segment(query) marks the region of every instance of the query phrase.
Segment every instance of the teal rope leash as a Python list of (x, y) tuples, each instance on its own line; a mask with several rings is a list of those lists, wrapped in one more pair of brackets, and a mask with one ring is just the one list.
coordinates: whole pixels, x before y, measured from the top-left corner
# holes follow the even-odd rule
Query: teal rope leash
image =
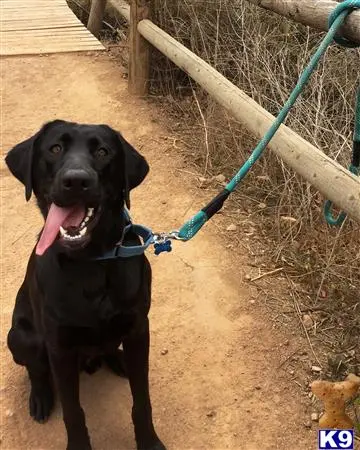
[[(353, 150), (352, 159), (351, 163), (349, 167), (349, 171), (355, 175), (360, 175), (360, 86), (358, 89), (356, 104), (355, 115), (355, 128), (353, 142)], [(326, 200), (324, 207), (324, 215), (326, 220), (329, 225), (336, 226), (340, 226), (344, 221), (347, 215), (344, 211), (340, 212), (338, 216), (335, 218), (332, 212), (333, 203), (329, 200)]]
[(231, 181), (226, 185), (225, 189), (221, 192), (207, 205), (182, 226), (177, 235), (177, 238), (184, 241), (190, 240), (214, 214), (220, 210), (228, 197), (235, 189), (262, 155), (271, 140), (281, 125), (285, 120), (289, 112), (306, 85), (324, 53), (334, 40), (342, 45), (355, 48), (356, 44), (336, 35), (347, 16), (355, 9), (360, 9), (360, 0), (345, 0), (334, 9), (329, 20), (330, 25), (329, 30), (319, 47), (311, 59), (309, 64), (300, 77), (292, 93), (272, 125), (253, 151), (251, 155)]
[[(344, 12), (348, 13), (355, 9), (359, 9), (359, 2), (356, 0), (344, 0), (330, 13), (328, 21), (328, 28), (330, 29), (340, 14)], [(341, 36), (335, 36), (334, 41), (339, 45), (349, 48), (355, 48), (359, 45)]]

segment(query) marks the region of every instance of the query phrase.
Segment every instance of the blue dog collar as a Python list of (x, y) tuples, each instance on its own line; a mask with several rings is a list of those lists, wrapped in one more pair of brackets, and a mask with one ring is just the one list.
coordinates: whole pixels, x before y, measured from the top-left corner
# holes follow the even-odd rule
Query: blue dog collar
[[(125, 207), (124, 209), (125, 222), (129, 224), (127, 224), (124, 229), (122, 238), (118, 244), (112, 249), (104, 253), (103, 255), (93, 258), (95, 260), (105, 260), (123, 258), (127, 258), (140, 255), (144, 253), (150, 245), (154, 243), (154, 236), (151, 230), (145, 226), (133, 224), (130, 216), (128, 211)], [(122, 245), (128, 232), (132, 232), (141, 238), (142, 244), (139, 245), (129, 246)]]
[[(131, 223), (124, 227), (123, 240), (112, 249), (106, 252), (101, 256), (93, 258), (95, 260), (105, 260), (121, 258), (127, 258), (140, 255), (144, 253), (150, 245), (154, 243), (153, 234), (151, 230), (141, 225), (135, 225)], [(142, 239), (143, 244), (132, 246), (127, 246), (123, 245), (126, 234), (130, 232), (130, 231), (134, 233)]]

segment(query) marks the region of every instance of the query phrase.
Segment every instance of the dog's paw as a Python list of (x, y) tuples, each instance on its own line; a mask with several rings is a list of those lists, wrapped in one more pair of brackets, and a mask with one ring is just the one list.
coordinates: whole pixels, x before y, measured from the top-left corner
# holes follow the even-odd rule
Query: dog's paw
[(45, 386), (40, 389), (32, 389), (30, 394), (29, 403), (30, 416), (36, 421), (40, 423), (45, 423), (49, 417), (51, 412), (53, 408), (54, 402), (53, 394), (52, 390), (50, 386)]
[(112, 372), (121, 377), (127, 378), (128, 377), (125, 363), (123, 351), (119, 349), (117, 349), (115, 353), (108, 354), (104, 356), (104, 360), (105, 362)]

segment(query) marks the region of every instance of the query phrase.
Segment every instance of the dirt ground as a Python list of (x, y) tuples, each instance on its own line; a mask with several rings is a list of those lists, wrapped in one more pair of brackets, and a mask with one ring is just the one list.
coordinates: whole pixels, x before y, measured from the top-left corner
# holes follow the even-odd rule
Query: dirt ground
[[(272, 449), (316, 449), (316, 433), (303, 425), (308, 420), (306, 399), (287, 375), (280, 370), (283, 360), (282, 347), (290, 344), (286, 333), (274, 329), (263, 313), (262, 306), (253, 300), (255, 293), (244, 279), (248, 266), (247, 256), (240, 244), (237, 252), (230, 252), (219, 233), (216, 218), (191, 243), (176, 243), (173, 253), (155, 257), (149, 254), (154, 270), (153, 306), (151, 312), (151, 387), (154, 417), (157, 430), (168, 449), (234, 449), (249, 450)], [(71, 54), (39, 57), (10, 58), (3, 61), (2, 70), (1, 150), (3, 155), (15, 144), (34, 133), (44, 122), (56, 118), (93, 123), (107, 123), (117, 129), (145, 155), (151, 165), (151, 173), (143, 185), (133, 193), (132, 212), (134, 220), (146, 224), (156, 230), (168, 230), (177, 227), (201, 206), (206, 198), (204, 192), (195, 189), (181, 167), (185, 164), (169, 143), (171, 139), (156, 108), (143, 101), (130, 97), (118, 67), (106, 54)], [(65, 449), (65, 435), (59, 403), (48, 423), (44, 425), (35, 424), (28, 415), (28, 382), (24, 369), (14, 364), (6, 345), (6, 336), (17, 290), (22, 280), (28, 257), (42, 222), (33, 202), (26, 205), (22, 186), (10, 176), (2, 160), (1, 164), (1, 383), (1, 448), (8, 450)], [(128, 383), (104, 369), (92, 376), (82, 375), (82, 401), (95, 450), (135, 449), (130, 415), (131, 401)], [(243, 239), (240, 229), (237, 239)]]

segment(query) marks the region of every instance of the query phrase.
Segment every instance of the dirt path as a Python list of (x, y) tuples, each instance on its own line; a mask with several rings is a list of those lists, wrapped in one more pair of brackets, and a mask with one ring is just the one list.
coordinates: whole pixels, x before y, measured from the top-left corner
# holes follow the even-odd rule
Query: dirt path
[[(152, 312), (151, 385), (154, 415), (159, 434), (170, 449), (242, 449), (316, 449), (316, 434), (305, 428), (304, 399), (294, 385), (280, 373), (280, 344), (285, 337), (275, 333), (257, 306), (251, 303), (252, 293), (242, 281), (247, 259), (234, 259), (222, 241), (216, 238), (216, 226), (212, 223), (191, 243), (177, 245), (174, 253), (157, 258), (150, 256), (154, 269), (154, 287)], [(167, 131), (159, 122), (157, 111), (144, 102), (130, 97), (117, 65), (106, 56), (89, 54), (7, 59), (3, 64), (2, 79), (3, 98), (2, 109), (2, 155), (12, 146), (38, 129), (43, 122), (56, 118), (95, 123), (107, 123), (122, 132), (150, 161), (151, 175), (133, 197), (132, 217), (156, 229), (167, 230), (177, 226), (201, 205), (203, 193), (192, 189), (179, 168), (182, 161), (166, 138)], [(26, 206), (21, 186), (9, 175), (2, 161), (1, 171), (2, 269), (1, 361), (2, 433), (1, 448), (9, 450), (32, 449), (64, 449), (65, 438), (59, 404), (47, 425), (37, 425), (27, 416), (28, 383), (24, 370), (13, 363), (5, 343), (16, 292), (22, 280), (28, 256), (41, 222), (33, 203)], [(104, 369), (93, 376), (82, 375), (82, 399), (95, 450), (134, 449), (133, 431), (130, 420), (130, 396), (127, 382), (118, 379)]]

